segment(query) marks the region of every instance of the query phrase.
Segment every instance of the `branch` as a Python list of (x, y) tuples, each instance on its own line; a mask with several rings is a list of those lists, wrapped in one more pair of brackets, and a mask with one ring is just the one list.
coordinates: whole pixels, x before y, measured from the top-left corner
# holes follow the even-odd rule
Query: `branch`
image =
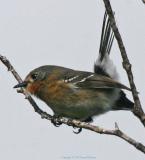
[(110, 20), (112, 29), (114, 33), (116, 39), (118, 43), (118, 44), (121, 54), (123, 62), (123, 67), (125, 70), (127, 74), (130, 85), (132, 92), (133, 98), (135, 103), (133, 111), (132, 111), (136, 117), (138, 117), (140, 121), (141, 121), (145, 128), (145, 114), (142, 108), (138, 94), (135, 83), (134, 84), (134, 80), (131, 65), (128, 58), (125, 47), (123, 43), (123, 42), (122, 38), (120, 34), (117, 26), (116, 23), (110, 2), (109, 0), (103, 0), (105, 5), (106, 10)]
[[(102, 128), (101, 127), (92, 125), (88, 123), (83, 122), (76, 120), (72, 120), (67, 118), (61, 117), (63, 118), (55, 118), (49, 114), (40, 109), (36, 103), (30, 95), (22, 88), (21, 91), (25, 96), (25, 97), (30, 103), (34, 109), (36, 113), (37, 113), (42, 117), (40, 118), (46, 119), (52, 121), (52, 120), (56, 122), (62, 123), (67, 125), (70, 126), (81, 128), (87, 129), (97, 133), (103, 134), (112, 135), (119, 137), (132, 145), (137, 149), (144, 153), (145, 153), (145, 146), (139, 142), (138, 142), (130, 137), (120, 130), (116, 122), (115, 124), (115, 128), (114, 130), (110, 130)], [(0, 54), (0, 59), (3, 64), (8, 68), (8, 71), (10, 71), (18, 82), (22, 82), (22, 80), (21, 78), (14, 68), (11, 64), (9, 60), (5, 57), (1, 55)]]
[[(23, 81), (19, 75), (11, 64), (7, 58), (1, 55), (0, 54), (0, 59), (3, 64), (7, 67), (8, 71), (10, 71), (15, 78), (19, 83), (23, 82)], [(40, 115), (44, 113), (43, 112), (38, 106), (31, 96), (22, 88), (21, 87), (21, 91), (18, 91), (24, 94), (26, 99), (28, 99), (28, 100), (33, 107), (35, 111), (36, 112), (40, 114)], [(50, 116), (51, 119), (51, 116), (49, 115), (47, 115), (49, 117)]]

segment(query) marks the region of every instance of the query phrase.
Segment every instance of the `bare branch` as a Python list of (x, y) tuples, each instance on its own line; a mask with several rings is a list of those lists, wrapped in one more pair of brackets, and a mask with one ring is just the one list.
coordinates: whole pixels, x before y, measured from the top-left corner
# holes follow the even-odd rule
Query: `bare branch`
[[(111, 135), (113, 135), (121, 138), (132, 145), (137, 149), (144, 153), (145, 153), (145, 146), (139, 142), (138, 142), (125, 134), (125, 133), (120, 130), (117, 123), (115, 123), (115, 128), (114, 130), (110, 130), (102, 128), (101, 127), (92, 125), (88, 123), (83, 122), (76, 120), (71, 120), (63, 117), (61, 118), (55, 118), (49, 114), (40, 109), (36, 103), (30, 95), (23, 89), (22, 88), (21, 93), (23, 93), (30, 103), (34, 109), (36, 113), (37, 113), (42, 117), (40, 118), (46, 119), (51, 121), (54, 120), (56, 121), (67, 125), (70, 126), (87, 129), (93, 131), (97, 133)], [(18, 82), (22, 82), (22, 80), (18, 73), (16, 71), (7, 58), (1, 55), (0, 54), (0, 59), (4, 65), (8, 68), (8, 71), (10, 71)]]
[(122, 38), (120, 34), (117, 26), (116, 23), (112, 9), (111, 5), (109, 0), (103, 0), (104, 2), (107, 13), (110, 19), (112, 29), (114, 33), (116, 39), (118, 43), (118, 44), (121, 54), (123, 62), (123, 66), (127, 74), (129, 81), (132, 92), (133, 98), (135, 103), (133, 111), (134, 115), (139, 118), (143, 125), (145, 126), (145, 114), (142, 108), (138, 94), (135, 83), (134, 82), (133, 74), (132, 71), (131, 67), (132, 67), (129, 61), (124, 44), (123, 43)]
[[(7, 58), (1, 55), (0, 54), (0, 59), (3, 64), (7, 67), (8, 71), (10, 71), (15, 78), (19, 83), (23, 82), (21, 78), (14, 68), (11, 64)], [(28, 100), (33, 107), (35, 111), (36, 112), (40, 114), (41, 115), (42, 114), (43, 116), (44, 113), (38, 106), (31, 96), (22, 88), (21, 87), (21, 91), (17, 91), (20, 92), (24, 94), (26, 99), (28, 99)], [(50, 117), (50, 120), (52, 116), (51, 115), (47, 115), (47, 117)]]

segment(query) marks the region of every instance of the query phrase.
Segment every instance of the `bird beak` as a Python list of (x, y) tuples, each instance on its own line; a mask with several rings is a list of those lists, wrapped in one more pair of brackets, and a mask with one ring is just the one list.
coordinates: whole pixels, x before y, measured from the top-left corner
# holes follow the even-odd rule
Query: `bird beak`
[(24, 81), (18, 84), (13, 87), (14, 88), (26, 87), (28, 83), (29, 82)]

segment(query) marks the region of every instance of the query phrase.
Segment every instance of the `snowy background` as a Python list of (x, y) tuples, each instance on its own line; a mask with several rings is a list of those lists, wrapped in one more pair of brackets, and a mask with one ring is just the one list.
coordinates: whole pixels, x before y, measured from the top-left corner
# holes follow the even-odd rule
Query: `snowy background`
[[(98, 53), (102, 22), (104, 11), (104, 5), (102, 0), (25, 0), (0, 0), (0, 54), (6, 55), (23, 78), (24, 78), (28, 72), (36, 67), (47, 64), (53, 64), (81, 70), (93, 71), (93, 65)], [(101, 135), (85, 130), (81, 134), (77, 135), (72, 133), (72, 128), (64, 125), (59, 128), (54, 127), (49, 121), (43, 120), (33, 110), (30, 104), (25, 100), (23, 95), (17, 94), (13, 87), (17, 82), (10, 73), (6, 72), (5, 66), (0, 63), (0, 128), (0, 160), (46, 160), (50, 159), (55, 160), (71, 159), (72, 160), (106, 160), (104, 159), (117, 160), (127, 159), (136, 160), (145, 160), (145, 155), (124, 141), (114, 136)], [(140, 96), (142, 104), (145, 110), (145, 103), (144, 99), (145, 93), (145, 65), (144, 61), (145, 57), (145, 6), (141, 0), (112, 0), (111, 3), (116, 15), (117, 23), (127, 50), (128, 55), (133, 66), (133, 71), (135, 80)], [(133, 138), (145, 144), (145, 132), (144, 128), (137, 118), (133, 116), (130, 112), (121, 111), (111, 112), (95, 118), (94, 124), (107, 128), (114, 129), (114, 122), (118, 122), (120, 128)], [(122, 68), (122, 62), (116, 41), (115, 42), (112, 51), (111, 56), (120, 74), (120, 79), (123, 84), (128, 85), (127, 77), (125, 72)], [(52, 113), (50, 109), (43, 103), (36, 99), (38, 104), (50, 113)], [(131, 93), (126, 90), (126, 94), (132, 99)]]

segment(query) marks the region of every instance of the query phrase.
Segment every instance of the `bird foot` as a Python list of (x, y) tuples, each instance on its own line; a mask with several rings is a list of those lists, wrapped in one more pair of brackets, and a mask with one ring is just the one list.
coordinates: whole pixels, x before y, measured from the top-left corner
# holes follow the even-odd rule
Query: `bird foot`
[(73, 133), (78, 134), (82, 131), (82, 128), (79, 128), (75, 126), (72, 122), (72, 119), (69, 119), (67, 124), (70, 126), (71, 126), (76, 130), (77, 128), (77, 131), (73, 131)]
[(58, 121), (60, 117), (55, 115), (54, 115), (52, 119), (51, 118), (51, 122), (55, 127), (59, 127), (62, 123)]
[(78, 134), (82, 132), (82, 128), (78, 128), (73, 126), (74, 129), (77, 129), (77, 131), (73, 131), (73, 133)]

